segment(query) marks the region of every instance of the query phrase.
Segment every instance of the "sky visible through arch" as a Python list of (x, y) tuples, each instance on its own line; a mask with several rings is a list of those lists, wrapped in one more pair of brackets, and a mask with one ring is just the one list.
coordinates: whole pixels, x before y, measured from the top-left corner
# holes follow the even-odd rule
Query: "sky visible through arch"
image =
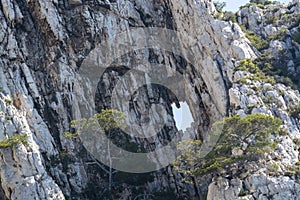
[(180, 130), (184, 131), (188, 128), (191, 127), (191, 123), (195, 121), (194, 120), (191, 113), (189, 106), (187, 103), (188, 102), (179, 102), (180, 104), (180, 108), (177, 108), (175, 104), (176, 103), (171, 104), (173, 112), (176, 125), (177, 129)]
[[(180, 102), (181, 107), (179, 109), (173, 104), (171, 105), (172, 107), (173, 112), (176, 125), (177, 129), (185, 131), (189, 126), (190, 128), (191, 123), (194, 122), (193, 118), (190, 111), (189, 106), (186, 102)], [(225, 6), (224, 10), (235, 12), (238, 11), (239, 7), (246, 4), (247, 2), (248, 4), (250, 0), (219, 0), (221, 2), (226, 2), (226, 8)], [(287, 4), (290, 2), (292, 2), (292, 0), (276, 0), (286, 4)], [(217, 1), (219, 1), (218, 0), (214, 0)]]
[[(248, 0), (218, 0), (221, 2), (226, 2), (226, 6), (224, 10), (231, 11), (235, 12), (238, 11), (239, 7), (243, 5), (244, 5), (250, 1)], [(286, 4), (292, 1), (293, 0), (277, 0), (283, 3), (287, 3)]]

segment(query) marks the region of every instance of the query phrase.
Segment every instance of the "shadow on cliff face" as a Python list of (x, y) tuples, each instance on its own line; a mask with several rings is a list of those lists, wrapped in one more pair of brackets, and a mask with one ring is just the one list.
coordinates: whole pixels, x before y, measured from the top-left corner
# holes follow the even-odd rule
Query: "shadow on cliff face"
[[(79, 107), (89, 107), (89, 111), (80, 113), (88, 113), (89, 116), (80, 116), (90, 118), (94, 111), (99, 112), (106, 109), (116, 109), (121, 111), (128, 117), (127, 124), (130, 128), (124, 131), (118, 130), (109, 138), (116, 147), (123, 150), (142, 151), (152, 155), (154, 159), (153, 163), (149, 164), (142, 162), (128, 162), (132, 160), (125, 156), (121, 159), (126, 160), (131, 168), (127, 166), (126, 170), (115, 168), (120, 171), (138, 173), (153, 172), (159, 181), (155, 183), (144, 178), (145, 184), (154, 183), (153, 190), (160, 188), (165, 181), (164, 179), (172, 180), (166, 171), (171, 170), (169, 166), (176, 157), (176, 141), (182, 139), (184, 132), (177, 130), (171, 103), (174, 102), (180, 106), (179, 101), (186, 102), (182, 107), (191, 107), (184, 110), (184, 114), (189, 115), (182, 118), (188, 122), (181, 129), (186, 130), (194, 119), (198, 119), (195, 125), (196, 131), (191, 133), (191, 138), (204, 137), (207, 129), (213, 121), (214, 116), (220, 116), (224, 109), (224, 104), (218, 101), (212, 102), (212, 98), (226, 96), (221, 92), (215, 92), (216, 88), (212, 86), (210, 73), (206, 73), (206, 77), (201, 76), (200, 72), (203, 66), (195, 66), (193, 53), (187, 48), (182, 50), (181, 42), (176, 32), (171, 30), (155, 28), (138, 28), (112, 36), (92, 51), (83, 63), (79, 72), (82, 78), (82, 82), (88, 83), (86, 87), (81, 85), (82, 89), (90, 92), (85, 97), (87, 104)], [(170, 145), (169, 151), (156, 151)], [(216, 74), (220, 73), (216, 66), (212, 71)], [(212, 81), (220, 82), (219, 76)], [(176, 179), (177, 183), (182, 183), (181, 178)], [(100, 158), (104, 157), (102, 153), (97, 152)], [(84, 95), (85, 91), (80, 96)]]
[[(94, 98), (89, 96), (97, 113), (107, 109), (116, 109), (121, 111), (127, 116), (126, 123), (128, 128), (125, 130), (115, 130), (113, 134), (106, 139), (111, 141), (116, 148), (127, 151), (132, 154), (139, 153), (150, 154), (150, 162), (146, 162), (142, 160), (129, 158), (129, 153), (125, 154), (121, 160), (127, 161), (127, 167), (122, 166), (112, 167), (118, 170), (114, 177), (116, 181), (114, 185), (114, 191), (121, 187), (125, 184), (127, 189), (138, 186), (142, 188), (148, 185), (153, 185), (151, 191), (160, 190), (157, 188), (166, 187), (159, 184), (166, 181), (157, 181), (163, 178), (170, 179), (169, 174), (177, 177), (178, 184), (184, 184), (188, 189), (187, 193), (192, 192), (194, 187), (182, 182), (179, 173), (170, 171), (170, 165), (176, 158), (178, 153), (176, 147), (178, 143), (181, 139), (196, 138), (204, 137), (206, 130), (212, 121), (207, 109), (213, 109), (213, 106), (208, 107), (202, 100), (203, 97), (207, 98), (207, 87), (199, 77), (196, 79), (201, 80), (195, 88), (195, 67), (182, 56), (169, 52), (164, 52), (168, 58), (163, 58), (160, 50), (149, 48), (129, 52), (117, 59), (110, 66), (104, 67), (98, 74), (99, 66), (92, 60), (100, 56), (96, 53), (92, 53), (91, 60), (84, 62), (89, 67), (85, 69), (81, 68), (82, 73), (88, 74), (90, 80), (94, 79), (95, 94)], [(89, 150), (101, 162), (105, 155)], [(169, 151), (164, 151), (160, 149), (170, 146)], [(89, 146), (97, 140), (90, 139)], [(115, 157), (120, 157), (120, 152), (116, 151), (118, 155)], [(87, 86), (86, 91), (91, 90)]]

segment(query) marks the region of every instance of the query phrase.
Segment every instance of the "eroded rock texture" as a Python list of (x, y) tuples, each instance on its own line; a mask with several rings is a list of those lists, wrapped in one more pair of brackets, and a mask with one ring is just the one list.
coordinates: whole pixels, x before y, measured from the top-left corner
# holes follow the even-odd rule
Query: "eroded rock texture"
[[(131, 34), (130, 28), (155, 27), (171, 29), (177, 32), (181, 54), (193, 58), (193, 65), (177, 55), (158, 49), (146, 48), (129, 52), (116, 60), (99, 80), (98, 87), (95, 97), (97, 111), (110, 107), (112, 92), (117, 81), (127, 70), (133, 69), (142, 70), (144, 63), (152, 63), (165, 66), (170, 75), (176, 71), (183, 75), (186, 100), (190, 105), (193, 116), (198, 122), (195, 126), (197, 137), (202, 138), (211, 124), (229, 113), (229, 105), (234, 101), (243, 110), (253, 101), (260, 101), (258, 97), (251, 98), (247, 96), (250, 89), (233, 83), (233, 69), (235, 62), (245, 58), (255, 58), (256, 56), (251, 46), (238, 25), (232, 23), (215, 20), (210, 14), (215, 12), (212, 2), (207, 0), (181, 0), (177, 1), (163, 0), (103, 0), (1, 0), (0, 23), (0, 139), (16, 134), (28, 134), (29, 146), (20, 145), (1, 149), (0, 165), (2, 190), (0, 199), (107, 199), (108, 178), (104, 170), (95, 163), (93, 158), (77, 139), (71, 140), (64, 138), (63, 133), (70, 130), (70, 120), (82, 118), (79, 106), (87, 106), (91, 104), (89, 96), (85, 96), (80, 70), (81, 65), (86, 57), (96, 48), (114, 46), (113, 41), (107, 40), (122, 32), (128, 33), (128, 37), (134, 39), (143, 36)], [(119, 172), (115, 174), (115, 182), (113, 189), (114, 199), (133, 199), (141, 195), (148, 197), (171, 194), (180, 199), (199, 199), (206, 195), (205, 189), (182, 182), (182, 175), (174, 172), (170, 166), (156, 172), (138, 175)], [(169, 92), (157, 86), (149, 84), (142, 89), (136, 99), (139, 108), (126, 113), (133, 121), (147, 120), (144, 115), (149, 112), (149, 104), (161, 104), (166, 110), (166, 124), (161, 132), (161, 136), (150, 141), (140, 141), (146, 148), (151, 149), (151, 145), (157, 146), (164, 145), (166, 139), (177, 133), (170, 104), (177, 99)], [(228, 181), (219, 180), (218, 186), (210, 185), (208, 195), (210, 199), (223, 199), (223, 189), (228, 189)], [(282, 149), (289, 162), (296, 162), (298, 158), (297, 152), (286, 152), (286, 147), (293, 144), (283, 142)], [(122, 91), (127, 92), (128, 86), (139, 81), (134, 77), (124, 82)], [(293, 123), (295, 135), (299, 135), (295, 120), (287, 117), (287, 126)], [(299, 94), (292, 91), (286, 95), (295, 101), (299, 101)], [(238, 198), (235, 189), (229, 199)], [(108, 54), (113, 55), (113, 48), (105, 48)], [(265, 108), (257, 108), (256, 112), (267, 112)], [(219, 190), (220, 194), (214, 195), (211, 190)], [(234, 187), (242, 187), (238, 179)], [(247, 181), (258, 187), (257, 181)], [(278, 178), (273, 184), (282, 184)], [(286, 116), (286, 112), (281, 112), (282, 119)], [(150, 82), (146, 77), (138, 77)], [(281, 99), (282, 103), (291, 100)], [(206, 186), (212, 181), (207, 179)], [(275, 89), (270, 85), (270, 92)], [(152, 115), (159, 117), (159, 112)], [(266, 95), (277, 95), (271, 92)]]

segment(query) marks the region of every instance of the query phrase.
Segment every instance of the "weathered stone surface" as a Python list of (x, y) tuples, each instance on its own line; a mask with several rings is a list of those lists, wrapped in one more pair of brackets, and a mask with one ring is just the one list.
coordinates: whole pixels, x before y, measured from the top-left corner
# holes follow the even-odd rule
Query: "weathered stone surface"
[[(234, 112), (244, 117), (248, 113), (262, 113), (280, 117), (288, 131), (287, 137), (281, 137), (276, 152), (286, 165), (291, 165), (298, 161), (298, 152), (292, 140), (299, 137), (299, 120), (290, 117), (287, 109), (288, 105), (295, 105), (300, 101), (299, 93), (281, 84), (269, 85), (259, 81), (248, 80), (248, 84), (236, 83), (251, 74), (244, 72), (232, 72), (237, 61), (246, 58), (256, 58), (256, 54), (238, 25), (233, 23), (216, 20), (210, 15), (216, 12), (212, 2), (204, 0), (192, 1), (131, 1), (127, 0), (105, 1), (83, 1), (79, 0), (59, 1), (47, 1), (41, 0), (31, 1), (1, 0), (0, 23), (0, 140), (15, 134), (27, 134), (29, 146), (19, 145), (12, 148), (0, 148), (1, 187), (0, 199), (97, 199), (108, 190), (107, 175), (103, 169), (83, 147), (77, 139), (67, 139), (62, 135), (66, 131), (70, 131), (70, 120), (82, 118), (81, 106), (92, 107), (93, 96), (97, 96), (96, 109), (109, 108), (112, 94), (117, 81), (122, 75), (124, 68), (142, 70), (146, 68), (141, 64), (150, 62), (166, 65), (166, 70), (157, 74), (161, 79), (173, 75), (174, 71), (185, 72), (183, 77), (186, 91), (186, 99), (190, 106), (193, 117), (200, 120), (188, 131), (199, 133), (198, 137), (204, 135), (210, 125), (228, 114), (231, 105)], [(115, 55), (114, 41), (105, 41), (124, 30), (133, 41), (145, 36), (140, 34), (129, 34), (132, 27), (157, 27), (177, 30), (181, 54), (193, 58), (193, 66), (184, 59), (163, 50), (149, 49), (135, 50), (115, 60), (114, 65), (115, 69), (98, 78), (100, 83), (96, 95), (82, 86), (84, 81), (79, 71), (82, 62), (94, 48), (109, 45), (104, 51), (109, 55)], [(275, 178), (262, 173), (249, 174), (245, 172), (242, 179), (229, 179), (221, 177), (208, 188), (208, 199), (240, 199), (267, 198), (267, 195), (273, 195), (278, 199), (286, 197), (296, 197), (299, 193), (298, 184), (293, 180), (283, 176)], [(199, 189), (182, 181), (183, 175), (174, 172), (170, 166), (165, 169), (143, 176), (116, 174), (117, 179), (113, 188), (115, 197), (134, 199), (140, 195), (151, 195), (160, 192), (174, 191), (179, 198), (199, 199), (202, 195)], [(152, 151), (153, 146), (160, 147), (168, 142), (167, 138), (177, 133), (170, 104), (174, 99), (171, 95), (159, 88), (148, 86), (136, 99), (137, 108), (126, 113), (132, 121), (147, 120), (147, 113), (152, 112), (156, 123), (162, 117), (166, 123), (162, 133), (162, 138), (155, 138), (148, 141), (133, 139), (143, 143)], [(149, 84), (149, 77), (141, 76), (131, 78), (122, 82), (121, 92), (129, 93), (129, 86), (138, 87), (137, 82), (144, 79)], [(164, 116), (148, 107), (154, 102), (161, 105), (167, 110)], [(290, 44), (274, 42), (274, 49), (288, 48)], [(237, 197), (245, 187), (250, 191), (244, 197)], [(261, 11), (257, 8), (251, 8), (255, 16), (260, 16)], [(253, 28), (257, 27), (250, 15), (247, 20)], [(238, 149), (232, 153), (239, 156), (242, 150)], [(266, 102), (265, 98), (273, 98), (275, 102)], [(270, 27), (267, 34), (278, 30)], [(255, 166), (264, 166), (260, 163), (254, 163)], [(245, 15), (249, 15), (248, 10), (244, 10)], [(99, 59), (99, 63), (107, 62)], [(121, 101), (115, 103), (122, 106)], [(276, 189), (283, 193), (275, 193)], [(254, 87), (262, 89), (255, 91)], [(91, 92), (85, 96), (85, 92)]]
[(209, 187), (208, 199), (253, 199), (271, 199), (277, 199), (275, 200), (284, 199), (296, 199), (299, 197), (295, 194), (299, 193), (300, 185), (287, 177), (270, 177), (263, 173), (259, 174), (255, 174), (250, 177), (243, 180), (238, 180), (234, 179), (230, 181), (227, 179), (221, 178), (217, 181), (212, 183)]

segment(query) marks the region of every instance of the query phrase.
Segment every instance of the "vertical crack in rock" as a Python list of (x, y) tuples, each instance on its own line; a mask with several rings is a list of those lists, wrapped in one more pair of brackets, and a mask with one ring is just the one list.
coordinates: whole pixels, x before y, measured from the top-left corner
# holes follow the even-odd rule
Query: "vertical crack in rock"
[[(172, 102), (178, 103), (184, 100), (160, 85), (149, 83), (149, 77), (143, 76), (134, 77), (124, 80), (120, 78), (132, 69), (144, 70), (143, 63), (150, 63), (156, 66), (163, 65), (168, 69), (157, 74), (160, 79), (166, 78), (166, 74), (179, 73), (183, 78), (183, 84), (177, 87), (186, 91), (186, 101), (190, 108), (192, 116), (197, 122), (190, 131), (195, 134), (195, 138), (204, 138), (211, 125), (228, 114), (230, 101), (229, 89), (232, 85), (234, 61), (256, 57), (240, 28), (233, 24), (216, 20), (210, 14), (215, 11), (211, 1), (202, 0), (192, 1), (148, 0), (118, 0), (114, 1), (66, 0), (1, 0), (0, 25), (0, 140), (15, 134), (27, 134), (29, 144), (0, 149), (1, 199), (105, 199), (107, 194), (108, 176), (104, 169), (77, 139), (70, 140), (64, 137), (63, 133), (70, 130), (70, 122), (81, 117), (80, 103), (87, 105), (91, 97), (85, 95), (80, 70), (84, 61), (96, 47), (107, 45), (106, 41), (121, 32), (140, 27), (157, 27), (176, 30), (180, 39), (181, 55), (154, 48), (148, 48), (132, 51), (115, 60), (98, 80), (94, 103), (97, 111), (110, 108), (114, 87), (119, 83), (124, 93), (130, 91), (128, 87), (141, 80), (147, 83), (140, 87), (127, 104), (130, 109), (126, 115), (134, 122), (141, 124), (149, 122), (149, 114), (158, 121), (162, 117), (165, 123), (155, 136), (148, 138), (138, 138), (120, 131), (114, 139), (117, 145), (121, 146), (130, 143), (138, 146), (129, 146), (127, 150), (152, 151), (169, 143), (178, 133), (174, 120), (171, 106)], [(140, 195), (150, 195), (159, 192), (170, 192), (184, 199), (199, 199), (204, 192), (197, 186), (192, 186), (182, 181), (183, 175), (173, 171), (172, 166), (154, 172), (141, 174), (133, 174), (122, 172), (115, 173), (113, 189), (115, 198), (132, 199)], [(166, 114), (161, 114), (152, 109), (154, 105), (163, 107)], [(101, 51), (111, 51), (110, 47)], [(208, 186), (210, 180), (203, 184)], [(191, 58), (191, 64), (187, 58)]]

